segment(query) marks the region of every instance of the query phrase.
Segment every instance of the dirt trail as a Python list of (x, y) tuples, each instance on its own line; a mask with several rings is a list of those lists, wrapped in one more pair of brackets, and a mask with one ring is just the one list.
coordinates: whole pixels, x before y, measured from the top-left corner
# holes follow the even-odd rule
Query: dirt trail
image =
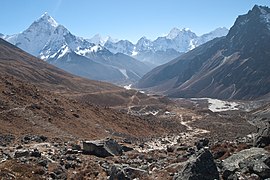
[(22, 107), (11, 108), (11, 109), (1, 111), (0, 114), (9, 113), (13, 111), (26, 111), (24, 110), (32, 104), (27, 104), (29, 105), (26, 105)]
[[(131, 108), (133, 107), (132, 104), (134, 104), (134, 100), (139, 92), (138, 90), (134, 95), (132, 95), (129, 102), (127, 106), (128, 112), (127, 110), (127, 114), (131, 114)], [(139, 101), (140, 103), (140, 99), (138, 99)]]
[(163, 150), (167, 148), (169, 146), (173, 146), (181, 143), (182, 142), (186, 144), (194, 145), (194, 143), (197, 139), (198, 136), (201, 135), (209, 133), (209, 131), (202, 129), (196, 128), (189, 125), (191, 123), (195, 121), (199, 121), (201, 117), (193, 115), (187, 120), (183, 117), (184, 112), (174, 112), (173, 110), (173, 113), (175, 113), (181, 124), (186, 127), (186, 131), (178, 134), (179, 135), (174, 135), (162, 137), (155, 139), (153, 139), (145, 143), (145, 147), (143, 148), (135, 148), (140, 152), (148, 152), (154, 150)]
[(127, 90), (123, 89), (119, 89), (121, 90), (103, 90), (94, 92), (84, 93), (72, 93), (74, 94), (66, 93), (60, 93), (63, 95), (72, 96), (76, 96), (91, 95), (96, 95), (100, 94), (115, 93), (124, 92)]
[(209, 131), (203, 129), (195, 128), (189, 125), (189, 123), (191, 123), (198, 120), (198, 118), (193, 116), (192, 116), (191, 120), (187, 121), (184, 121), (183, 117), (184, 116), (180, 114), (179, 117), (181, 120), (181, 122), (180, 123), (185, 126), (186, 126), (188, 133), (192, 136), (196, 135), (201, 134), (209, 133)]

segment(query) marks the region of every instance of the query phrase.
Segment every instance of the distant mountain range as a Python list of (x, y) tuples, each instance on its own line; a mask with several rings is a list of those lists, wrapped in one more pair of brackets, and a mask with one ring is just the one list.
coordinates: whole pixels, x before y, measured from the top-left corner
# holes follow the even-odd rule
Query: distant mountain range
[(239, 16), (230, 30), (227, 36), (215, 39), (200, 46), (184, 54), (170, 62), (154, 69), (143, 77), (138, 83), (138, 87), (153, 90), (174, 97), (207, 97), (225, 99), (252, 99), (266, 97), (270, 97), (270, 42), (270, 8), (256, 5), (247, 14)]
[(122, 53), (133, 57), (150, 65), (155, 66), (166, 63), (167, 62), (194, 48), (211, 40), (218, 37), (226, 36), (229, 30), (223, 27), (224, 28), (218, 28), (211, 32), (203, 35), (202, 36), (198, 36), (193, 32), (189, 29), (185, 28), (181, 30), (177, 28), (173, 28), (166, 36), (160, 37), (153, 41), (150, 40), (145, 37), (141, 37), (136, 44), (134, 44), (127, 40), (121, 40), (117, 41), (109, 37), (104, 38), (99, 35), (96, 35), (92, 38), (87, 41), (97, 44), (98, 43), (102, 45), (113, 53)]
[(168, 35), (163, 37), (158, 37), (156, 40), (152, 41), (143, 36), (135, 45), (127, 40), (116, 40), (110, 37), (102, 38), (99, 34), (90, 39), (85, 39), (74, 35), (66, 28), (62, 25), (57, 23), (47, 12), (38, 19), (29, 26), (26, 30), (21, 33), (13, 35), (6, 35), (0, 34), (1, 37), (20, 48), (29, 53), (50, 63), (71, 73), (94, 80), (98, 80), (110, 82), (121, 85), (133, 83), (137, 82), (141, 77), (153, 68), (175, 58), (207, 41), (220, 36), (226, 35), (228, 30), (225, 28), (219, 28), (205, 35), (199, 36), (187, 29), (180, 30), (176, 28), (172, 29)]

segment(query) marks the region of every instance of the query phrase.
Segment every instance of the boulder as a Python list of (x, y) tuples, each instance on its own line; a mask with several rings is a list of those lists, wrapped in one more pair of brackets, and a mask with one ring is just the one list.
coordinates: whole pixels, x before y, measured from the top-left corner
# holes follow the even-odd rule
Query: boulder
[(83, 153), (93, 155), (100, 157), (117, 156), (122, 154), (123, 150), (122, 151), (122, 146), (118, 144), (115, 140), (111, 139), (104, 139), (106, 140), (88, 141), (84, 141), (83, 144)]
[(248, 173), (252, 174), (253, 173), (257, 175), (261, 178), (263, 179), (268, 178), (270, 177), (270, 169), (268, 165), (270, 157), (270, 154), (265, 150), (261, 148), (254, 148), (256, 147), (244, 150), (243, 150), (234, 154), (226, 159), (222, 162), (222, 172), (223, 170), (222, 177), (225, 179), (230, 179), (229, 177), (235, 176), (236, 172), (244, 173)]
[(30, 152), (27, 150), (17, 150), (14, 155), (14, 158), (27, 157), (29, 156)]
[(40, 135), (32, 135), (28, 134), (30, 135), (24, 135), (26, 136), (22, 137), (21, 142), (27, 144), (31, 142), (36, 142), (40, 143), (45, 142), (48, 138), (46, 136)]
[(270, 122), (268, 121), (263, 121), (257, 124), (258, 131), (257, 129), (257, 134), (255, 135), (254, 144), (255, 147), (264, 147), (269, 145), (270, 143)]
[(30, 156), (38, 158), (41, 157), (41, 151), (40, 153), (38, 149), (34, 149), (34, 150), (30, 152)]
[(210, 151), (205, 149), (201, 149), (196, 155), (191, 157), (187, 162), (184, 167), (179, 173), (174, 176), (174, 180), (210, 180), (219, 179), (219, 175), (216, 164), (215, 165), (214, 160), (212, 155)]

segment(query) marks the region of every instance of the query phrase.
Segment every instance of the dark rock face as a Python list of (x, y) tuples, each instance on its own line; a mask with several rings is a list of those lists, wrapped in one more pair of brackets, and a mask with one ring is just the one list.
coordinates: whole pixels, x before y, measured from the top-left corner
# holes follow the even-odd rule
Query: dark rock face
[(270, 71), (268, 70), (270, 66), (270, 24), (268, 20), (270, 9), (266, 7), (256, 6), (245, 15), (239, 16), (226, 37), (218, 38), (202, 45), (172, 61), (164, 65), (158, 67), (145, 75), (138, 83), (138, 88), (144, 88), (161, 92), (173, 97), (207, 97), (223, 99), (253, 99), (264, 96), (268, 96), (270, 92)]
[(260, 123), (260, 126), (258, 126), (258, 131), (255, 137), (254, 146), (257, 147), (264, 147), (269, 145), (270, 143), (270, 122), (263, 122), (265, 123)]
[(83, 142), (83, 152), (86, 154), (97, 155), (95, 156), (101, 157), (105, 157), (117, 155), (121, 155), (123, 151), (122, 152), (122, 148), (115, 140), (111, 139), (107, 139), (105, 140), (91, 141), (87, 141)]
[(252, 174), (252, 173), (257, 175), (258, 176), (262, 179), (269, 178), (270, 176), (270, 167), (269, 169), (270, 161), (270, 154), (265, 150), (261, 148), (253, 148), (249, 149), (243, 150), (231, 156), (223, 161), (222, 166), (222, 172), (223, 170), (222, 177), (225, 179), (230, 179), (234, 177), (237, 177), (236, 172), (247, 173)]
[(176, 180), (210, 180), (219, 179), (219, 174), (215, 163), (212, 155), (210, 151), (209, 150), (201, 149), (197, 155), (198, 156), (194, 157), (190, 158), (190, 159), (181, 172), (178, 172), (180, 173), (173, 178)]

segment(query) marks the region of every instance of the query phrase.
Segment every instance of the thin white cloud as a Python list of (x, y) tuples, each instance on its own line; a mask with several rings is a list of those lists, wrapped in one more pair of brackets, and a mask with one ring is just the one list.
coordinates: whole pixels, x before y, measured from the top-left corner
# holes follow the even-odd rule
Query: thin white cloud
[(55, 4), (56, 4), (54, 10), (53, 9), (53, 14), (56, 14), (58, 10), (61, 5), (63, 0), (57, 0)]

